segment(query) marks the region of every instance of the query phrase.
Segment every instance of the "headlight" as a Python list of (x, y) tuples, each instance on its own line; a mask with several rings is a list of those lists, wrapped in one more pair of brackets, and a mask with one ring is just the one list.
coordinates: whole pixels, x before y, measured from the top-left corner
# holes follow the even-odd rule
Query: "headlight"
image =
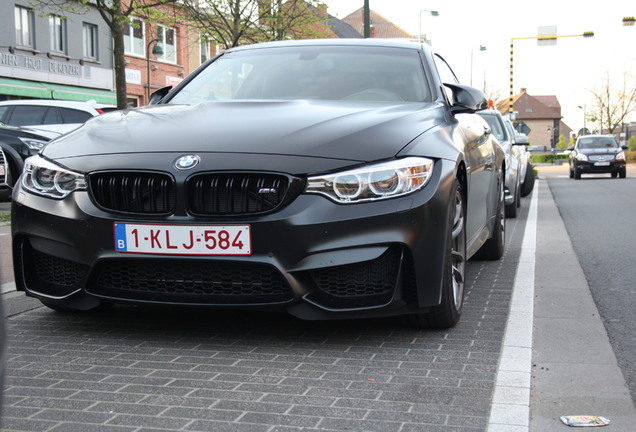
[(579, 161), (587, 161), (588, 159), (588, 158), (585, 154), (581, 153), (577, 153), (576, 158)]
[(626, 155), (624, 151), (621, 151), (616, 154), (616, 160), (619, 161), (625, 161), (626, 159)]
[(21, 137), (17, 137), (31, 150), (37, 152), (38, 152), (49, 142), (36, 139)]
[(391, 198), (408, 194), (420, 189), (429, 181), (432, 172), (433, 161), (427, 158), (411, 157), (403, 159), (378, 164), (334, 174), (310, 177), (305, 192), (322, 194), (339, 203), (353, 203)]
[(22, 184), (25, 189), (35, 194), (58, 199), (64, 198), (72, 192), (86, 189), (86, 184), (84, 175), (67, 170), (38, 156), (34, 156), (26, 159), (22, 179)]

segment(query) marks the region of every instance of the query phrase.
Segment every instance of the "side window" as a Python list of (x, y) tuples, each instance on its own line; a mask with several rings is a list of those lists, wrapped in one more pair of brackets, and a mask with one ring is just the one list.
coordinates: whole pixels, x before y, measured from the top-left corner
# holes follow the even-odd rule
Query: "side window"
[(92, 117), (90, 113), (83, 111), (67, 108), (61, 108), (61, 112), (63, 121), (63, 123), (83, 123)]
[[(446, 83), (457, 84), (458, 82), (457, 78), (455, 74), (445, 60), (440, 56), (436, 54), (434, 57), (436, 67), (442, 83)], [(449, 88), (445, 87), (444, 86), (444, 90), (449, 101), (452, 105), (454, 102), (454, 98), (452, 92)]]
[(48, 109), (46, 114), (43, 120), (42, 124), (60, 124), (61, 120), (59, 110), (57, 107), (52, 107)]
[(46, 116), (47, 107), (43, 106), (15, 106), (11, 116), (9, 124), (17, 126), (33, 125), (37, 125), (42, 124), (45, 114)]
[(4, 118), (5, 114), (9, 108), (8, 106), (3, 106), (1, 107), (0, 108), (0, 121), (7, 123), (7, 122)]

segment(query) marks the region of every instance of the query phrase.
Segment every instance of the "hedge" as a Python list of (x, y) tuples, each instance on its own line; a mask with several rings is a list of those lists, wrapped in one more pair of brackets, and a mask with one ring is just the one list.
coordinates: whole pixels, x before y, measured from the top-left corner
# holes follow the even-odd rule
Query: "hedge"
[(562, 160), (567, 161), (568, 159), (568, 154), (555, 154), (548, 153), (544, 154), (532, 154), (531, 163), (553, 163), (558, 160)]
[[(545, 163), (550, 164), (560, 160), (567, 161), (569, 156), (562, 154), (555, 154), (548, 153), (544, 154), (531, 154), (531, 163), (535, 164), (538, 163)], [(636, 163), (636, 150), (632, 151), (625, 151), (626, 157), (628, 163)]]

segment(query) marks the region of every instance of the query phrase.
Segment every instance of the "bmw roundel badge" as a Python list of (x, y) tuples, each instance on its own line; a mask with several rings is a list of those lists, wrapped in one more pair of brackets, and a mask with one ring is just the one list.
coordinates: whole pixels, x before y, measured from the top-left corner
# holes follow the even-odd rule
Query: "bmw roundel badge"
[(180, 170), (185, 170), (193, 168), (200, 162), (200, 157), (196, 155), (185, 155), (178, 158), (175, 163), (175, 167)]

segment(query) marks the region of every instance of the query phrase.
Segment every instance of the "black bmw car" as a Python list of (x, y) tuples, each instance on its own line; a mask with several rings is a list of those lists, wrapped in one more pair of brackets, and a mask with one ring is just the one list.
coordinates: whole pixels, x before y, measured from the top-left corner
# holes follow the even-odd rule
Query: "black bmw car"
[(448, 65), (424, 44), (375, 40), (315, 40), (260, 44), (228, 50), (198, 69), (174, 89), (155, 94), (155, 106), (101, 115), (45, 147), (41, 154), (26, 160), (24, 173), (13, 195), (12, 222), (16, 286), (55, 310), (88, 309), (116, 303), (153, 304), (220, 308), (281, 310), (304, 319), (358, 318), (402, 315), (411, 326), (453, 327), (462, 312), (466, 260), (479, 252), (484, 259), (498, 259), (504, 252), (504, 153), (476, 111), (488, 106), (482, 91), (458, 84)]

